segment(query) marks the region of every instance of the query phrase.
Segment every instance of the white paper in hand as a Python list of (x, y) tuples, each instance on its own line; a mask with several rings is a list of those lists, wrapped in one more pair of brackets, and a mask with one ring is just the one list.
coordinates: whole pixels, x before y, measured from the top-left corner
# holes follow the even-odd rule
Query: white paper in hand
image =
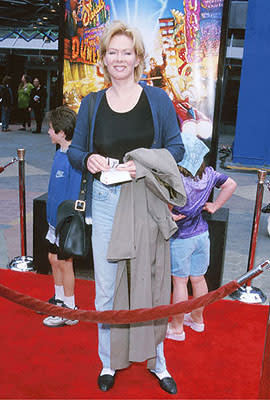
[(124, 182), (131, 181), (132, 179), (129, 172), (127, 171), (120, 171), (115, 169), (111, 169), (108, 171), (102, 171), (101, 173), (100, 180), (103, 184), (107, 185), (123, 183)]

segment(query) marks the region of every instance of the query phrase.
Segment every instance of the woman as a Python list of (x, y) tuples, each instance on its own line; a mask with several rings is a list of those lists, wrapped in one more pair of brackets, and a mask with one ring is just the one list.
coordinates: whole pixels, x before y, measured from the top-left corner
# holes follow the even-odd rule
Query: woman
[(31, 91), (34, 87), (30, 81), (30, 77), (28, 75), (24, 74), (23, 73), (21, 80), (21, 82), (18, 88), (18, 108), (20, 112), (23, 127), (19, 130), (26, 130), (26, 123), (28, 126), (29, 130), (31, 130), (31, 117), (29, 109), (29, 107)]
[[(121, 184), (106, 186), (100, 182), (100, 173), (110, 169), (108, 159), (116, 159), (121, 163), (126, 153), (138, 148), (155, 149), (166, 148), (172, 160), (180, 161), (185, 153), (174, 108), (167, 94), (161, 89), (142, 85), (138, 83), (144, 68), (145, 49), (139, 31), (130, 28), (120, 21), (115, 21), (106, 27), (100, 42), (100, 61), (106, 82), (111, 84), (109, 88), (98, 92), (91, 124), (89, 154), (87, 150), (87, 139), (89, 132), (88, 110), (89, 96), (85, 97), (82, 101), (78, 115), (74, 138), (69, 149), (70, 162), (77, 168), (82, 169), (87, 168), (90, 173), (88, 181), (88, 201), (86, 207), (87, 215), (92, 217), (93, 225), (92, 240), (94, 259), (96, 294), (95, 306), (98, 311), (111, 310), (113, 306), (115, 284), (117, 272), (117, 263), (108, 261), (106, 256), (111, 235), (114, 217), (120, 195)], [(104, 391), (108, 390), (114, 385), (115, 371), (111, 364), (111, 330), (109, 325), (99, 324), (98, 330), (99, 336), (99, 354), (103, 367), (98, 379), (99, 388)], [(166, 364), (163, 352), (163, 341), (160, 341), (156, 349), (155, 366), (151, 371), (158, 379), (162, 389), (172, 394), (177, 392), (176, 383), (166, 369)], [(116, 169), (128, 171), (132, 178), (136, 178), (136, 166), (134, 160), (127, 160)]]
[(29, 106), (29, 113), (33, 109), (35, 117), (36, 123), (36, 130), (31, 133), (41, 133), (41, 129), (43, 117), (44, 110), (46, 103), (46, 89), (41, 85), (39, 80), (38, 78), (34, 78), (33, 82), (34, 88), (31, 90)]

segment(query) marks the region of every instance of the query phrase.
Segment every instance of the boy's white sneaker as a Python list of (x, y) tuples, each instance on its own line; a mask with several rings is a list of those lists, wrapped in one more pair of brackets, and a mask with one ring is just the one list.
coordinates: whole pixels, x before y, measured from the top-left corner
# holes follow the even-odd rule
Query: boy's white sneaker
[[(64, 302), (61, 300), (56, 298), (54, 294), (54, 296), (48, 300), (48, 303), (53, 305), (62, 306)], [(39, 314), (44, 314), (43, 312), (37, 311), (35, 311)]]
[(184, 315), (184, 325), (188, 326), (192, 329), (197, 332), (203, 332), (205, 328), (205, 327), (204, 323), (198, 323), (193, 320), (190, 313)]
[[(80, 321), (78, 320), (69, 320), (69, 319), (58, 316), (49, 316), (43, 320), (43, 324), (48, 327), (55, 327), (72, 326), (78, 323)], [(69, 308), (64, 304), (63, 303), (62, 307), (67, 308)], [(79, 307), (75, 306), (74, 310), (77, 310), (78, 308)]]

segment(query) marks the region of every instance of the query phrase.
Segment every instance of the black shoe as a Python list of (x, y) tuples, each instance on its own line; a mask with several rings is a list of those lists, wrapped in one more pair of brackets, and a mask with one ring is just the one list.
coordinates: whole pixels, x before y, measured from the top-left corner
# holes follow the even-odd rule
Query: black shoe
[(270, 203), (268, 204), (261, 209), (261, 212), (264, 213), (270, 213)]
[(40, 131), (34, 130), (36, 131), (32, 131), (32, 133), (37, 134), (42, 132)]
[[(54, 305), (56, 305), (62, 307), (64, 303), (62, 300), (58, 299), (55, 298), (55, 294), (53, 297), (48, 300), (48, 303)], [(44, 314), (43, 312), (37, 311), (38, 314)]]
[(55, 294), (53, 297), (48, 300), (48, 303), (55, 305), (62, 306), (64, 303), (62, 300), (58, 299), (55, 298)]
[(165, 391), (169, 393), (170, 394), (176, 394), (177, 392), (177, 388), (176, 383), (172, 377), (167, 377), (160, 380), (159, 380), (161, 388)]
[(99, 375), (98, 380), (98, 385), (100, 389), (100, 390), (104, 391), (108, 391), (109, 390), (113, 387), (115, 379), (115, 373), (114, 375), (104, 374), (103, 376)]
[(159, 379), (157, 375), (154, 372), (150, 371), (158, 380), (161, 388), (165, 391), (169, 393), (170, 394), (176, 394), (177, 392), (177, 387), (176, 383), (172, 377), (166, 377), (162, 379)]

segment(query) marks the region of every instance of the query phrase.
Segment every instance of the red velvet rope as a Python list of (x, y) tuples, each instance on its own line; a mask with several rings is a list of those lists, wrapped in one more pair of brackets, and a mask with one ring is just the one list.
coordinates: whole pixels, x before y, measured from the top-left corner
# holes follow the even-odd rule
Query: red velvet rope
[(200, 307), (205, 306), (225, 297), (235, 291), (241, 286), (235, 281), (231, 281), (225, 285), (203, 296), (175, 304), (159, 306), (152, 308), (129, 310), (117, 310), (101, 311), (101, 312), (93, 310), (73, 310), (56, 306), (13, 290), (0, 284), (0, 296), (5, 298), (13, 302), (36, 311), (49, 315), (59, 316), (73, 320), (77, 320), (89, 322), (115, 324), (125, 324), (163, 319), (180, 313), (188, 313)]

